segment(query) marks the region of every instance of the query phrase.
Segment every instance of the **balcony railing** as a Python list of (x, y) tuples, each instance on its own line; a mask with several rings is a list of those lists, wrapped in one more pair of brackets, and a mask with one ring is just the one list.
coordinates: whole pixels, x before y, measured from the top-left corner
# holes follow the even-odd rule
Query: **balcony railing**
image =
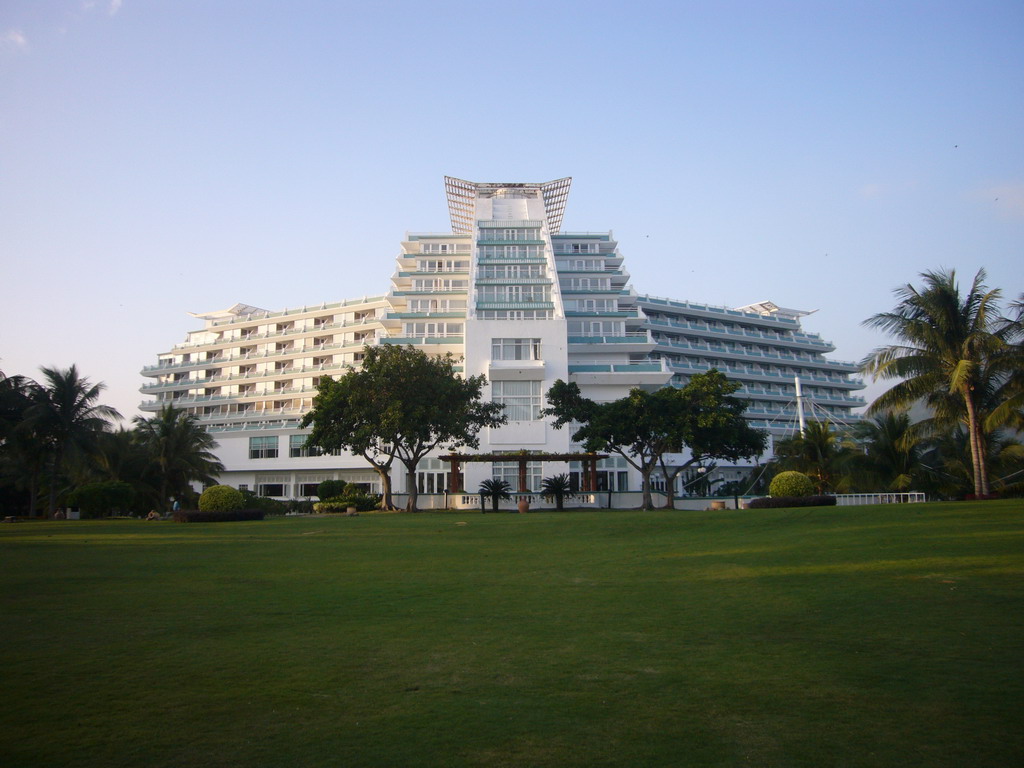
[[(742, 337), (757, 339), (765, 339), (778, 344), (795, 344), (810, 347), (814, 347), (826, 352), (835, 349), (833, 345), (811, 334), (793, 333), (775, 333), (747, 330), (736, 328), (719, 328), (702, 323), (655, 318), (648, 315), (646, 321), (652, 325), (689, 330), (719, 335), (733, 338)], [(639, 304), (643, 305), (642, 298)]]
[(606, 361), (574, 361), (569, 362), (568, 368), (570, 373), (606, 372), (611, 373), (644, 373), (649, 372), (656, 373), (669, 372), (663, 361), (655, 361), (624, 363), (610, 363)]
[(846, 368), (852, 372), (859, 368), (854, 362), (833, 360), (811, 356), (804, 357), (797, 354), (789, 355), (782, 353), (773, 353), (758, 349), (745, 350), (725, 347), (712, 344), (694, 344), (690, 342), (681, 341), (656, 333), (653, 340), (657, 345), (679, 349), (688, 349), (706, 355), (727, 355), (739, 358), (754, 358), (783, 361), (824, 368)]
[(799, 326), (797, 319), (775, 315), (763, 315), (759, 313), (741, 311), (723, 306), (717, 306), (653, 296), (648, 294), (642, 294), (638, 297), (642, 303), (647, 303), (669, 307), (675, 307), (700, 312), (704, 312), (748, 319), (753, 322), (777, 322), (784, 325)]
[(622, 344), (651, 343), (652, 341), (648, 333), (644, 332), (627, 332), (622, 334), (598, 336), (593, 336), (571, 335), (566, 338), (569, 344)]
[(274, 312), (258, 312), (214, 321), (210, 324), (215, 327), (243, 322), (304, 314), (330, 309), (350, 307), (355, 305), (379, 302), (384, 300), (386, 296), (373, 296), (314, 306), (304, 306), (300, 308), (286, 309)]

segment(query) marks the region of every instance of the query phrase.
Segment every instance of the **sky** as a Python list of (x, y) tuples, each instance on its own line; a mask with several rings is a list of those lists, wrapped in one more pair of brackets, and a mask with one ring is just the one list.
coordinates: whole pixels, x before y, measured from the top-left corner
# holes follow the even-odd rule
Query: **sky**
[[(479, 181), (539, 181), (574, 177), (562, 231), (614, 231), (637, 292), (735, 307), (763, 300), (814, 312), (802, 324), (837, 345), (832, 358), (856, 361), (889, 340), (861, 323), (895, 305), (893, 290), (928, 270), (955, 269), (966, 285), (981, 267), (1009, 299), (1024, 293), (1024, 1), (910, 1), (534, 2), (251, 0), (0, 0), (0, 371), (40, 378), (39, 366), (69, 367), (107, 386), (102, 400), (130, 418), (138, 413), (142, 369), (202, 324), (186, 313), (220, 310), (239, 302), (273, 310), (386, 293), (405, 232), (450, 231), (443, 176)], [(864, 393), (869, 400), (885, 388), (874, 383)]]

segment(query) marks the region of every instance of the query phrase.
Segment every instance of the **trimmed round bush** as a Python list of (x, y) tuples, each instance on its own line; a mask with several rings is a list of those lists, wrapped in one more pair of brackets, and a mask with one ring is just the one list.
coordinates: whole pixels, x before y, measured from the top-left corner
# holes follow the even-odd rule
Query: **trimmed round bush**
[(794, 497), (810, 496), (814, 494), (816, 489), (813, 482), (806, 474), (795, 471), (785, 471), (775, 476), (769, 486), (769, 494), (773, 497), (779, 496)]
[(347, 484), (341, 480), (332, 479), (323, 481), (318, 485), (316, 494), (321, 502), (333, 497), (340, 496), (344, 491)]
[(215, 485), (204, 490), (199, 500), (199, 510), (205, 512), (232, 512), (242, 509), (244, 505), (244, 496), (238, 489), (224, 485)]

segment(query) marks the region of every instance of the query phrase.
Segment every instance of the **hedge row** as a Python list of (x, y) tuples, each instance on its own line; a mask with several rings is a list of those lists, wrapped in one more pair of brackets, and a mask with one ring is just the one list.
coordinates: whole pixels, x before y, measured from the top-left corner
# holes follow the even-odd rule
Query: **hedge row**
[(173, 513), (174, 522), (188, 523), (193, 522), (223, 522), (240, 521), (263, 520), (265, 515), (265, 511), (258, 509), (241, 509), (243, 510), (220, 511), (179, 510)]
[(789, 496), (767, 497), (753, 499), (748, 504), (748, 508), (754, 509), (817, 506), (835, 506), (837, 502), (836, 497), (825, 495), (815, 495), (811, 496)]

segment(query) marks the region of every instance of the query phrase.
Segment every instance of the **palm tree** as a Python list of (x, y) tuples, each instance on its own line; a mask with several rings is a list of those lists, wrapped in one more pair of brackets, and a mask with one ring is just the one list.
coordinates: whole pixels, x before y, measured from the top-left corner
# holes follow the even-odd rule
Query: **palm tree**
[(569, 476), (564, 473), (542, 479), (541, 491), (545, 496), (554, 498), (556, 503), (556, 509), (563, 512), (565, 496), (571, 493), (572, 488)]
[(995, 394), (996, 398), (992, 412), (986, 420), (985, 427), (990, 430), (996, 430), (1004, 427), (1019, 432), (1024, 432), (1024, 293), (1018, 300), (1010, 305), (1011, 316), (1005, 319), (1003, 329), (1003, 337), (1008, 346), (994, 361), (993, 367), (1003, 375)]
[(967, 293), (961, 294), (954, 270), (922, 273), (924, 285), (922, 291), (909, 284), (895, 290), (900, 302), (892, 311), (877, 314), (865, 321), (864, 325), (885, 331), (899, 340), (899, 344), (876, 348), (862, 361), (862, 369), (877, 379), (900, 379), (898, 383), (879, 397), (870, 407), (869, 412), (891, 409), (904, 409), (921, 400), (930, 406), (938, 423), (950, 424), (958, 420), (965, 425), (970, 447), (974, 493), (982, 498), (990, 493), (983, 427), (987, 415), (980, 405), (1001, 384), (1000, 371), (992, 363), (1006, 352), (1012, 326), (1001, 321), (997, 304), (1001, 291), (984, 286), (985, 271), (979, 269)]
[(29, 517), (35, 516), (41, 478), (46, 462), (46, 451), (34, 434), (28, 420), (32, 409), (39, 397), (39, 386), (30, 379), (20, 376), (7, 377), (0, 372), (0, 484), (14, 491), (14, 497), (7, 502), (19, 506), (27, 500)]
[(861, 442), (865, 452), (859, 464), (864, 468), (868, 480), (875, 490), (884, 485), (886, 490), (901, 491), (909, 490), (920, 480), (923, 469), (921, 461), (924, 448), (924, 440), (920, 429), (915, 429), (908, 414), (886, 411), (858, 424), (854, 432)]
[(151, 509), (162, 504), (159, 498), (159, 489), (153, 486), (155, 475), (146, 449), (140, 443), (137, 431), (122, 429), (112, 432), (104, 433), (98, 436), (96, 448), (89, 463), (89, 477), (92, 482), (122, 482), (130, 484), (135, 492), (135, 503), (138, 508)]
[(500, 499), (511, 499), (511, 486), (507, 481), (497, 478), (490, 478), (481, 482), (478, 491), (481, 496), (481, 505), (483, 510), (484, 500), (489, 496), (492, 501), (492, 511), (497, 512)]
[(151, 482), (157, 492), (157, 504), (166, 512), (172, 497), (180, 499), (189, 494), (192, 482), (215, 483), (217, 474), (224, 472), (224, 467), (212, 451), (218, 444), (199, 424), (195, 417), (169, 405), (163, 407), (157, 415), (151, 418), (135, 417), (136, 438), (152, 464), (154, 476)]
[[(943, 498), (955, 498), (969, 492), (973, 485), (973, 473), (970, 446), (966, 430), (960, 424), (956, 427), (933, 438), (922, 454), (922, 464), (927, 472), (931, 487), (930, 491)], [(1020, 495), (1024, 470), (1024, 447), (1017, 441), (1003, 434), (995, 433), (985, 433), (986, 453), (989, 468), (996, 477), (992, 484), (999, 492)]]
[(113, 408), (97, 402), (105, 386), (101, 383), (93, 384), (86, 378), (79, 376), (76, 365), (67, 369), (41, 368), (45, 382), (35, 390), (35, 401), (29, 412), (27, 420), (37, 438), (48, 450), (50, 467), (48, 513), (52, 515), (55, 510), (59, 481), (69, 456), (83, 455), (92, 452), (98, 434), (110, 428), (112, 419), (120, 419), (121, 415)]
[(776, 462), (781, 469), (803, 472), (813, 479), (819, 494), (849, 489), (851, 461), (858, 455), (855, 446), (847, 439), (836, 433), (829, 423), (813, 421), (807, 424), (803, 434), (779, 441), (775, 446)]

